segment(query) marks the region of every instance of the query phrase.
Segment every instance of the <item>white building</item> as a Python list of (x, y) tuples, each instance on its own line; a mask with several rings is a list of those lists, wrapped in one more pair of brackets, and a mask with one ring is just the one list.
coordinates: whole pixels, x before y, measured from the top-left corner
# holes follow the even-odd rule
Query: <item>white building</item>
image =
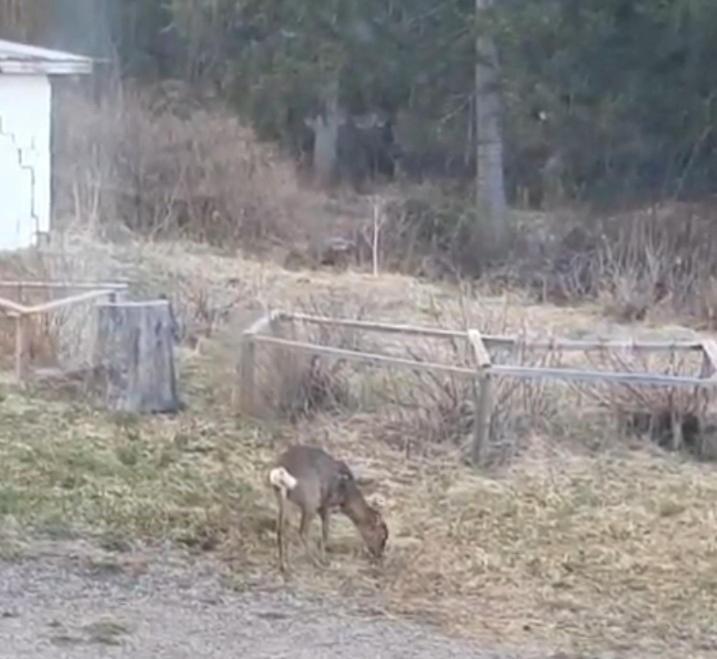
[(92, 59), (52, 50), (0, 40), (0, 250), (15, 250), (35, 245), (39, 236), (49, 232), (51, 211), (51, 107), (52, 97), (50, 80), (53, 76), (87, 74), (92, 72)]

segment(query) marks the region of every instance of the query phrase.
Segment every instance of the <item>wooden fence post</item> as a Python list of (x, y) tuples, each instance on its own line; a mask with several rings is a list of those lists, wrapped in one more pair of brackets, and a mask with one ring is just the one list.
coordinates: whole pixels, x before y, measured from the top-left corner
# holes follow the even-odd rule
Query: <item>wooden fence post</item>
[(16, 317), (15, 356), (15, 375), (17, 380), (22, 384), (26, 381), (28, 373), (28, 326), (29, 316), (19, 312)]
[(240, 414), (248, 416), (256, 416), (256, 336), (269, 328), (273, 334), (280, 316), (272, 312), (256, 320), (242, 335), (240, 353), (240, 360), (238, 366), (238, 394), (234, 394), (234, 405), (238, 404)]
[(471, 459), (474, 466), (480, 466), (483, 460), (484, 450), (490, 438), (492, 411), (492, 394), (491, 359), (480, 334), (478, 330), (471, 329), (466, 333), (473, 350), (477, 365), (477, 373), (475, 381), (474, 394), (475, 413)]
[(247, 331), (242, 334), (239, 369), (239, 410), (243, 415), (252, 416), (255, 411), (255, 360), (256, 346), (254, 340), (254, 333)]
[(702, 371), (701, 376), (712, 379), (717, 379), (717, 341), (710, 339), (705, 339), (702, 341), (703, 359)]

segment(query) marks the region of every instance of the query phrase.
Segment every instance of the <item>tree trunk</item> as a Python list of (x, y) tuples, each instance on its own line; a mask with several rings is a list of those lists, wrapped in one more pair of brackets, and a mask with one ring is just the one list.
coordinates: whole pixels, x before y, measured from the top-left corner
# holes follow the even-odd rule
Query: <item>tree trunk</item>
[(338, 160), (338, 145), (339, 129), (341, 122), (341, 115), (338, 98), (338, 80), (328, 85), (325, 95), (323, 111), (316, 116), (311, 123), (314, 133), (313, 165), (316, 178), (324, 186), (330, 186), (336, 181)]
[(492, 37), (487, 34), (481, 22), (485, 14), (494, 4), (494, 0), (476, 0), (476, 21), (477, 25), (475, 79), (476, 143), (476, 164), (477, 168), (476, 189), (477, 204), (480, 220), (485, 222), (492, 248), (499, 250), (506, 246), (507, 235), (506, 212), (507, 208), (504, 179), (503, 158), (503, 144), (501, 132), (501, 103), (499, 87), (499, 68), (496, 48)]
[(129, 303), (121, 302), (98, 305), (98, 326), (96, 352), (96, 365), (105, 402), (109, 409), (137, 413), (162, 413), (178, 411), (181, 406), (177, 391), (173, 349), (174, 333), (174, 320), (169, 302), (165, 300)]

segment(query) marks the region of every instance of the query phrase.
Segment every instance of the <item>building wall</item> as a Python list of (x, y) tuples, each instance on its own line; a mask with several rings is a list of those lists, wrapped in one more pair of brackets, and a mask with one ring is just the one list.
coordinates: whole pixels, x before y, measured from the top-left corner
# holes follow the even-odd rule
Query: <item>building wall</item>
[(0, 250), (11, 250), (28, 247), (35, 244), (38, 232), (49, 232), (51, 203), (50, 152), (51, 90), (49, 79), (42, 75), (0, 75)]

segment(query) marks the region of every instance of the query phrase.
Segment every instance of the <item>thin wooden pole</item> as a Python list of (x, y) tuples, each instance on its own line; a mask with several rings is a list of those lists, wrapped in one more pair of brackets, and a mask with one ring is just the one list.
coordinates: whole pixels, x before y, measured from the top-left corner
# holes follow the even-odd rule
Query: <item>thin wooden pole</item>
[[(526, 350), (594, 351), (615, 350), (631, 350), (643, 352), (668, 352), (676, 350), (703, 351), (703, 341), (667, 341), (597, 340), (593, 341), (564, 339), (536, 340), (506, 335), (494, 335), (481, 333), (481, 339), (486, 346), (497, 347), (510, 347), (517, 344)], [(375, 322), (353, 319), (323, 317), (301, 313), (279, 312), (275, 317), (280, 321), (292, 320), (301, 323), (360, 329), (367, 331), (394, 333), (440, 338), (465, 338), (468, 333), (464, 330), (457, 330), (381, 322)]]
[[(553, 379), (567, 381), (600, 382), (611, 382), (650, 386), (694, 386), (717, 389), (717, 380), (687, 376), (675, 376), (636, 372), (615, 372), (582, 370), (567, 368), (553, 368), (500, 365), (493, 364), (489, 369), (492, 376), (525, 378), (526, 379)], [(424, 362), (372, 353), (368, 353), (297, 341), (289, 340), (263, 335), (256, 335), (254, 341), (288, 347), (315, 354), (325, 354), (359, 362), (407, 367), (416, 370), (426, 370), (449, 373), (462, 376), (476, 377), (476, 369), (429, 362)]]
[[(83, 302), (105, 297), (111, 293), (116, 289), (97, 289), (68, 297), (52, 300), (42, 304), (26, 307), (27, 314), (37, 314), (44, 313)], [(148, 303), (140, 302), (136, 306), (144, 306)]]
[(36, 305), (30, 306), (26, 306), (5, 298), (0, 297), (0, 309), (5, 309), (20, 314), (40, 314), (76, 304), (107, 296), (116, 289), (97, 289), (68, 297), (54, 300)]
[(0, 308), (10, 311), (14, 313), (22, 315), (27, 312), (27, 307), (16, 302), (12, 300), (0, 297)]
[(301, 313), (279, 313), (276, 319), (280, 321), (294, 321), (307, 324), (311, 324), (359, 329), (370, 331), (405, 334), (438, 338), (466, 338), (466, 332), (461, 330), (453, 330), (387, 323), (365, 321), (352, 319), (340, 319), (317, 316)]
[(594, 371), (565, 368), (554, 368), (532, 367), (505, 365), (495, 365), (490, 369), (494, 375), (504, 377), (512, 377), (528, 379), (553, 379), (565, 381), (619, 383), (647, 386), (668, 387), (687, 387), (694, 386), (713, 389), (717, 388), (717, 380), (690, 376), (676, 376), (636, 372), (620, 372)]
[(13, 288), (20, 287), (26, 289), (74, 289), (78, 290), (87, 289), (103, 289), (126, 290), (128, 287), (128, 283), (122, 282), (67, 282), (45, 281), (24, 281), (0, 280), (0, 288)]

